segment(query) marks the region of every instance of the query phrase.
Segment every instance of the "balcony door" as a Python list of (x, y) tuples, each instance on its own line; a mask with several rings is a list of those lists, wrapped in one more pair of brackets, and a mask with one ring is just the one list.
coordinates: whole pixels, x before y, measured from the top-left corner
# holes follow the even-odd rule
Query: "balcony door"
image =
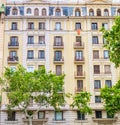
[(82, 65), (77, 65), (77, 76), (82, 76), (83, 72), (83, 68)]
[(83, 52), (81, 51), (76, 51), (76, 52), (75, 56), (77, 61), (82, 60), (83, 60)]
[(9, 55), (11, 56), (9, 57), (17, 57), (17, 52), (15, 51), (10, 51)]
[(56, 51), (55, 54), (55, 61), (60, 61), (62, 58), (62, 52), (60, 51)]
[(61, 75), (62, 73), (62, 66), (60, 65), (56, 65), (56, 75)]

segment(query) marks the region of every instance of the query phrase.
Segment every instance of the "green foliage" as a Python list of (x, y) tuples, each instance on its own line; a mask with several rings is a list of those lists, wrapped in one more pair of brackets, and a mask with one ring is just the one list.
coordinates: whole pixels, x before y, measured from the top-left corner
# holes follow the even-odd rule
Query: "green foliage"
[(92, 113), (92, 111), (90, 107), (89, 108), (88, 104), (90, 101), (90, 95), (91, 97), (90, 93), (86, 92), (80, 92), (80, 93), (73, 96), (73, 103), (71, 105), (72, 108), (76, 108), (75, 107), (82, 113), (90, 113), (88, 114)]
[(106, 43), (104, 47), (109, 50), (110, 57), (110, 61), (114, 63), (115, 65), (115, 67), (119, 67), (120, 63), (120, 17), (117, 17), (115, 20), (114, 24), (110, 30), (105, 30), (103, 27), (101, 30), (103, 34), (103, 36), (106, 40)]
[(2, 95), (0, 95), (0, 106), (2, 102)]
[[(60, 94), (59, 91), (62, 90), (64, 83), (64, 75), (60, 76), (56, 76), (56, 75), (46, 71), (45, 68), (46, 67), (43, 67), (33, 72), (27, 72), (25, 68), (21, 65), (19, 65), (15, 71), (14, 71), (9, 68), (7, 68), (5, 69), (4, 78), (7, 83), (5, 83), (4, 84), (4, 90), (5, 92), (6, 90), (9, 101), (9, 107), (15, 107), (17, 106), (23, 110), (26, 110), (30, 104), (31, 103), (31, 99), (38, 104), (40, 105), (38, 106), (53, 106), (55, 109), (65, 103), (64, 94)], [(3, 80), (1, 78), (2, 84), (3, 82)], [(7, 84), (7, 87), (6, 85)]]
[(106, 111), (110, 114), (111, 114), (111, 116), (120, 111), (120, 79), (116, 84), (116, 86), (115, 84), (112, 88), (108, 88), (106, 85), (106, 87), (101, 89), (101, 96), (103, 100)]

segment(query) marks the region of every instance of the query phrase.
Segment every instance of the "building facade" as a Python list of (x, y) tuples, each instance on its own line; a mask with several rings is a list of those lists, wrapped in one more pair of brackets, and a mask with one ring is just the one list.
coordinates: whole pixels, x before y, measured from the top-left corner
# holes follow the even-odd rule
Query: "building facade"
[[(81, 124), (84, 125), (120, 125), (120, 119), (118, 115), (112, 118), (106, 113), (103, 107), (102, 101), (100, 97), (100, 89), (106, 85), (110, 87), (118, 80), (119, 76), (119, 72), (109, 60), (109, 51), (102, 47), (105, 43), (105, 40), (102, 36), (100, 29), (103, 27), (110, 29), (114, 22), (115, 16), (120, 16), (120, 2), (115, 2), (111, 0), (80, 0), (76, 1), (72, 0), (68, 1), (42, 0), (26, 0), (16, 1), (8, 0), (6, 4), (6, 13), (4, 25), (5, 25), (4, 34), (4, 47), (3, 51), (4, 55), (3, 66), (8, 66), (15, 70), (17, 64), (21, 64), (29, 71), (33, 71), (44, 65), (48, 71), (50, 70), (54, 73), (58, 75), (65, 74), (65, 78), (64, 91), (67, 93), (77, 94), (81, 91), (87, 91), (91, 93), (91, 98), (90, 105), (93, 110), (92, 115), (82, 114), (76, 110), (72, 110), (69, 106), (72, 100), (67, 99), (67, 104), (63, 107), (61, 107), (61, 112), (54, 112), (54, 110), (48, 109), (42, 109), (38, 114), (34, 114), (33, 121), (34, 125), (77, 125)], [(6, 108), (7, 100), (4, 95), (3, 102), (1, 108), (2, 112), (1, 125), (13, 125), (11, 124), (20, 125), (27, 125), (28, 121), (22, 113), (21, 111), (14, 111), (11, 115), (6, 112)], [(31, 109), (35, 110), (34, 104)]]

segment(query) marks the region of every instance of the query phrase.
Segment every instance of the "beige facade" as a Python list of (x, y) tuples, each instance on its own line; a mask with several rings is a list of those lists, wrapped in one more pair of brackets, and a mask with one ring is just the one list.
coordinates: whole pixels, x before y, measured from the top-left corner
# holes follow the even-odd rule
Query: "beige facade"
[[(120, 125), (118, 114), (113, 118), (108, 118), (106, 113), (103, 108), (102, 101), (100, 97), (100, 89), (106, 85), (110, 86), (115, 84), (115, 83), (119, 77), (119, 72), (115, 69), (113, 64), (109, 61), (109, 55), (107, 50), (103, 46), (105, 42), (100, 31), (100, 30), (103, 25), (106, 29), (110, 29), (113, 24), (113, 21), (116, 15), (120, 16), (120, 2), (116, 2), (109, 0), (78, 0), (77, 2), (73, 0), (69, 1), (64, 1), (62, 0), (58, 2), (54, 0), (49, 1), (45, 0), (27, 0), (17, 1), (13, 2), (9, 0), (6, 6), (5, 26), (4, 39), (4, 61), (3, 66), (9, 66), (14, 69), (18, 63), (22, 64), (28, 71), (32, 71), (43, 65), (44, 65), (48, 71), (50, 70), (58, 75), (65, 74), (65, 80), (64, 89), (66, 93), (71, 92), (69, 93), (76, 94), (82, 91), (87, 91), (91, 93), (91, 98), (90, 105), (93, 110), (92, 115), (84, 114), (82, 120), (80, 120), (80, 113), (77, 112), (77, 110), (72, 110), (69, 106), (72, 100), (67, 99), (67, 103), (65, 107), (61, 107), (61, 114), (57, 114), (51, 109), (46, 109), (42, 108), (40, 113), (44, 113), (45, 114), (43, 118), (39, 120), (38, 114), (34, 114), (33, 123), (36, 125), (63, 125), (80, 125), (78, 124), (87, 125)], [(2, 106), (2, 116), (1, 125), (9, 125), (13, 124), (18, 125), (27, 125), (28, 120), (24, 118), (26, 117), (19, 111), (15, 111), (10, 119), (8, 119), (8, 113), (7, 115), (5, 104), (7, 104), (7, 100), (8, 99), (4, 98)], [(30, 108), (35, 110), (35, 106)]]

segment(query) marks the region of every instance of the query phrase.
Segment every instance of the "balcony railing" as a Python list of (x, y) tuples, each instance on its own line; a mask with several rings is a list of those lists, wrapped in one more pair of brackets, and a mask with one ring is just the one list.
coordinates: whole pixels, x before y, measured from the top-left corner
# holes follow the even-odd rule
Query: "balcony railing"
[(111, 76), (113, 74), (110, 72), (94, 72), (94, 76), (107, 76), (105, 75)]
[(64, 45), (62, 41), (61, 43), (57, 44), (58, 43), (54, 43), (53, 48), (56, 49), (63, 49), (64, 47)]
[(85, 61), (84, 57), (76, 57), (75, 55), (74, 62), (74, 63), (78, 63), (76, 64), (81, 63), (85, 63)]
[(19, 59), (17, 56), (10, 57), (10, 55), (7, 60), (9, 64), (10, 63), (18, 63)]
[(35, 57), (27, 57), (27, 61), (45, 61), (45, 58), (41, 58), (37, 57), (39, 58)]
[(33, 42), (29, 43), (28, 41), (27, 46), (31, 47), (29, 46), (33, 47), (44, 46), (45, 46), (45, 42), (43, 42), (33, 43), (35, 42), (31, 43)]
[(83, 49), (84, 48), (84, 44), (79, 42), (75, 42), (74, 45), (74, 49)]
[(8, 46), (9, 50), (11, 48), (15, 49), (16, 47), (16, 50), (19, 46), (19, 43), (17, 42), (14, 43), (10, 42), (9, 41)]
[(81, 71), (77, 71), (76, 73), (75, 71), (75, 78), (85, 78), (85, 72)]
[(111, 118), (97, 118), (93, 117), (93, 119), (92, 117), (93, 121), (96, 121), (100, 123), (101, 121), (101, 123), (105, 122), (103, 123), (107, 123), (110, 122), (108, 123), (113, 122), (117, 121), (118, 118), (117, 117)]
[(79, 93), (86, 90), (84, 89), (86, 88), (75, 88), (75, 93)]
[(64, 58), (63, 57), (61, 58), (54, 57), (54, 63), (59, 63), (63, 64), (64, 62)]
[[(37, 123), (41, 122), (39, 123), (43, 122), (47, 122), (49, 120), (46, 118), (43, 118), (39, 119), (32, 119), (33, 124), (35, 122), (39, 122)], [(29, 119), (23, 119), (23, 122), (29, 122)]]

